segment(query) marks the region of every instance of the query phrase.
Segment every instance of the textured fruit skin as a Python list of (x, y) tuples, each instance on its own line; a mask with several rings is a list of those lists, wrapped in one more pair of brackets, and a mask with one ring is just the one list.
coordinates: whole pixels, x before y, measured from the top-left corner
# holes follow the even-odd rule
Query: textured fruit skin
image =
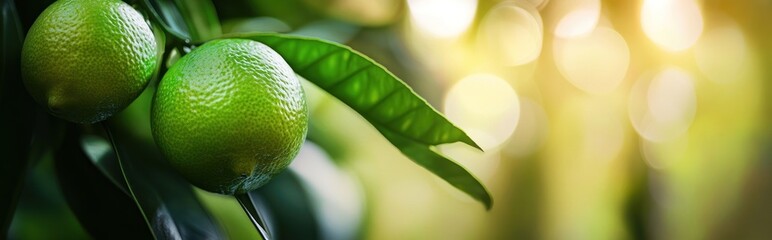
[(262, 43), (244, 39), (224, 39), (209, 42), (195, 49), (172, 66), (159, 84), (153, 103), (151, 115), (151, 125), (156, 143), (171, 165), (189, 181), (200, 188), (214, 192), (231, 195), (244, 193), (258, 188), (287, 167), (297, 154), (306, 136), (308, 121), (308, 112), (304, 92), (292, 69), (278, 53)]
[(152, 30), (141, 14), (121, 0), (60, 0), (49, 6), (36, 20), (31, 27), (23, 45), (21, 66), (25, 86), (36, 101), (45, 106), (52, 115), (77, 123), (93, 123), (103, 120), (126, 107), (138, 96), (147, 85), (151, 76), (156, 68), (156, 55), (157, 47)]

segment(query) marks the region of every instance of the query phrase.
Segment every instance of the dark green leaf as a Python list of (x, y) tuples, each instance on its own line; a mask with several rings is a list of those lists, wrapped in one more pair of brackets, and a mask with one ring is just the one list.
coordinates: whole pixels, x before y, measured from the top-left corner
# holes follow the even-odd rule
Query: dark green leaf
[(67, 122), (61, 119), (55, 117), (49, 114), (42, 108), (38, 107), (35, 112), (35, 120), (31, 142), (30, 141), (29, 158), (30, 164), (35, 165), (42, 161), (46, 158), (52, 156), (62, 143)]
[(161, 25), (161, 27), (173, 36), (181, 40), (191, 40), (191, 33), (179, 9), (173, 0), (139, 0), (142, 5), (141, 5), (155, 21)]
[[(455, 142), (463, 142), (479, 149), (477, 145), (462, 131), (447, 120), (403, 82), (383, 67), (367, 57), (345, 46), (323, 40), (277, 34), (261, 33), (237, 34), (226, 36), (232, 38), (244, 38), (259, 41), (271, 47), (279, 53), (297, 73), (349, 106), (365, 118), (411, 159), (441, 177), (455, 187), (465, 192), (483, 203), (487, 207), (491, 207), (491, 198), (480, 182), (464, 169), (446, 158), (440, 156), (430, 150), (430, 146)], [(417, 149), (424, 149), (423, 153)]]
[(89, 233), (82, 227), (74, 213), (68, 205), (60, 188), (56, 177), (54, 156), (43, 158), (39, 163), (30, 168), (25, 181), (8, 235), (0, 238), (17, 239), (89, 239)]
[(222, 34), (221, 26), (213, 3), (209, 0), (174, 0), (174, 2), (177, 6), (190, 31), (191, 38), (194, 42), (206, 40), (218, 37)]
[(484, 204), (488, 210), (492, 207), (492, 200), (485, 187), (473, 176), (465, 169), (461, 166), (424, 145), (390, 132), (390, 131), (381, 129), (381, 133), (405, 155), (412, 159), (418, 164), (431, 171), (451, 184)]
[(258, 232), (262, 239), (267, 240), (273, 239), (267, 227), (266, 221), (257, 207), (256, 199), (254, 199), (248, 194), (243, 194), (241, 195), (237, 195), (235, 196), (240, 205), (243, 209)]
[[(83, 153), (104, 177), (108, 181), (121, 191), (127, 196), (131, 196), (126, 181), (124, 180), (122, 171), (116, 154), (112, 147), (111, 142), (99, 134), (102, 134), (101, 129), (90, 126), (88, 126), (81, 129), (82, 134), (76, 139), (76, 143), (79, 143)], [(68, 139), (67, 141), (72, 141), (72, 139)]]
[(16, 9), (12, 0), (2, 0), (2, 44), (2, 77), (0, 81), (0, 111), (4, 114), (0, 119), (0, 155), (2, 159), (0, 163), (0, 236), (5, 236), (16, 205), (23, 181), (29, 167), (29, 149), (33, 131), (32, 130), (35, 119), (35, 105), (23, 86), (20, 70), (20, 53), (23, 40), (23, 32)]
[[(101, 139), (93, 137), (82, 138), (76, 131), (80, 130), (72, 124), (65, 137), (64, 145), (58, 150), (55, 156), (55, 166), (59, 184), (65, 197), (66, 201), (77, 217), (82, 226), (88, 231), (91, 236), (100, 239), (113, 239), (117, 238), (134, 239), (151, 239), (152, 235), (134, 201), (121, 185), (116, 185), (92, 163), (90, 159), (94, 159), (94, 153), (99, 153), (98, 159), (100, 164), (108, 162), (118, 163), (110, 149), (109, 143)], [(86, 152), (92, 152), (91, 156)], [(83, 141), (83, 146), (79, 143)]]
[(168, 166), (162, 157), (151, 136), (149, 124), (150, 120), (149, 113), (154, 88), (148, 88), (140, 97), (126, 109), (103, 124), (105, 131), (102, 136), (110, 142), (122, 171), (122, 176), (114, 176), (115, 179), (124, 179), (130, 193), (142, 212), (155, 237), (159, 239), (224, 239), (226, 236), (214, 218), (202, 205), (190, 184)]
[(277, 175), (266, 185), (254, 191), (248, 193), (256, 209), (267, 215), (266, 221), (271, 235), (277, 239), (321, 239), (321, 231), (317, 221), (318, 217), (314, 213), (314, 203), (298, 177), (291, 169), (289, 169)]
[(108, 138), (112, 144), (112, 148), (116, 151), (118, 161), (131, 196), (139, 207), (148, 225), (157, 239), (220, 239), (225, 238), (220, 227), (209, 213), (204, 208), (193, 191), (192, 187), (183, 179), (162, 162), (154, 145), (133, 141), (127, 133), (110, 126), (110, 123), (105, 123)]
[(196, 42), (214, 38), (222, 34), (221, 26), (213, 3), (209, 0), (141, 0), (142, 5), (149, 14), (168, 32), (179, 39), (186, 41), (194, 41)]

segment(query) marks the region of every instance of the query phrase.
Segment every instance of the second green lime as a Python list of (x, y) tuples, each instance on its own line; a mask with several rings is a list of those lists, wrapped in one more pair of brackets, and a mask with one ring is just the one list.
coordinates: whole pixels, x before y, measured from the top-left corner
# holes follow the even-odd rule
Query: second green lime
[(262, 43), (244, 39), (223, 39), (209, 42), (195, 49), (173, 65), (160, 82), (152, 105), (151, 122), (154, 137), (159, 147), (171, 165), (189, 181), (202, 189), (225, 194), (241, 194), (258, 188), (287, 167), (297, 154), (305, 138), (308, 124), (308, 110), (303, 90), (292, 69), (278, 53)]

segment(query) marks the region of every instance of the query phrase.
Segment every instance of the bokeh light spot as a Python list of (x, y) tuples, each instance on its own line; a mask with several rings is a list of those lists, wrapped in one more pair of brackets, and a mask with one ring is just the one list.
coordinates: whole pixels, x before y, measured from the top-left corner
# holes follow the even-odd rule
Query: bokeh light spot
[(694, 0), (645, 0), (642, 7), (641, 21), (643, 28), (645, 34), (655, 43), (666, 50), (673, 51), (678, 51), (686, 49), (694, 45), (700, 36), (703, 30), (703, 20), (701, 11), (698, 3)]
[(649, 141), (660, 142), (679, 136), (687, 131), (696, 113), (696, 92), (693, 77), (688, 73), (676, 68), (671, 67), (663, 70), (649, 80), (645, 77), (636, 82), (630, 95), (629, 110), (630, 117), (634, 127), (641, 136)]
[(540, 54), (542, 48), (543, 34), (543, 25), (541, 21), (541, 17), (537, 10), (527, 4), (517, 4), (513, 2), (506, 2), (493, 8), (485, 17), (480, 28), (480, 37), (488, 55), (495, 57), (504, 65), (508, 65), (512, 66), (519, 65), (534, 61)]
[(568, 38), (581, 36), (592, 32), (598, 23), (601, 11), (601, 4), (600, 0), (575, 0), (571, 1), (565, 1), (561, 7), (564, 9), (568, 9), (559, 21), (554, 30), (554, 34), (559, 37)]
[(692, 113), (691, 108), (695, 105), (694, 88), (691, 77), (685, 72), (673, 69), (667, 69), (659, 74), (656, 78), (653, 79), (649, 86), (647, 99), (650, 113), (655, 120), (662, 122), (673, 122), (689, 118)]
[(464, 32), (470, 25), (474, 18), (477, 7), (477, 0), (407, 0), (408, 5), (412, 22), (415, 25), (420, 29), (437, 37), (447, 38), (457, 36)]
[[(488, 74), (475, 74), (464, 78), (453, 86), (446, 95), (444, 112), (451, 121), (467, 132), (485, 150), (496, 148), (508, 139), (514, 131), (518, 122), (520, 111), (519, 99), (514, 89), (504, 80), (496, 75)], [(494, 141), (478, 142), (491, 135)], [(483, 133), (475, 136), (474, 132)]]
[(598, 27), (591, 34), (576, 38), (566, 39), (555, 39), (553, 52), (557, 67), (563, 76), (576, 87), (584, 91), (591, 93), (607, 93), (616, 89), (625, 77), (630, 61), (630, 51), (626, 42), (622, 36), (612, 29), (603, 27)]
[(532, 6), (537, 9), (540, 10), (544, 8), (549, 2), (549, 0), (525, 0), (525, 2), (528, 2)]

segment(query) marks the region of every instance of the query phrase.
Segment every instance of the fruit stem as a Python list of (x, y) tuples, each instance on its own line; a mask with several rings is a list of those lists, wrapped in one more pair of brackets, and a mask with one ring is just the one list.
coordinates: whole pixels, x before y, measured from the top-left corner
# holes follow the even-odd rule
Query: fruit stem
[(260, 213), (255, 206), (252, 196), (248, 193), (243, 194), (235, 195), (235, 197), (248, 216), (255, 227), (258, 231), (258, 232), (264, 240), (269, 240), (272, 239), (267, 230), (267, 226), (263, 218)]

